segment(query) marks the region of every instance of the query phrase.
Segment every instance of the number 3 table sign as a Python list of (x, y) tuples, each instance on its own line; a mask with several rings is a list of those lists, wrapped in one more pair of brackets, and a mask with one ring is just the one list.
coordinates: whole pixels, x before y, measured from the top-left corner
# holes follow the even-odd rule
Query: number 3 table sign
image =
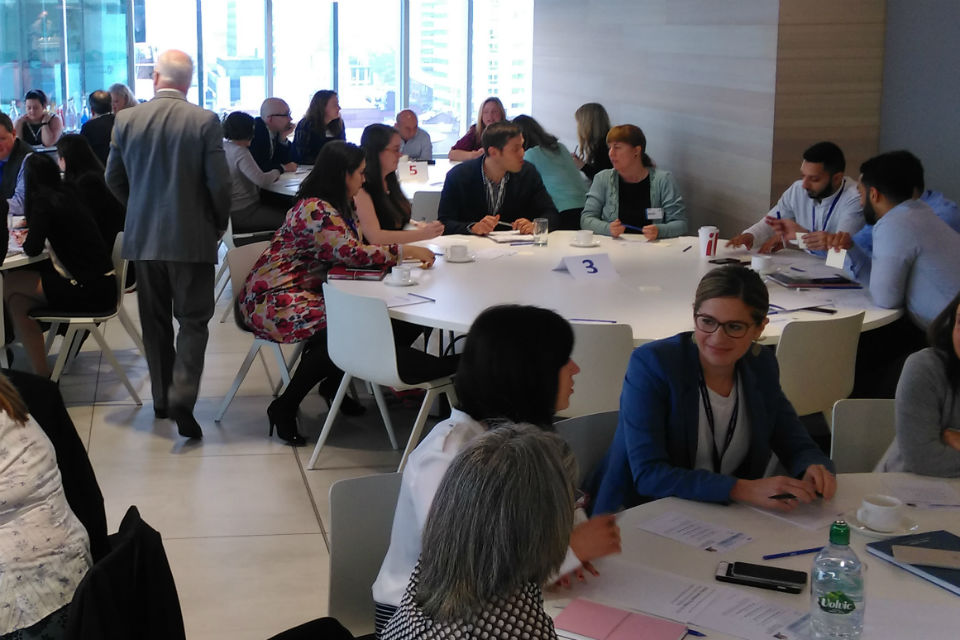
[(554, 269), (560, 271), (567, 270), (576, 280), (584, 279), (588, 280), (595, 279), (618, 279), (618, 275), (607, 253), (598, 254), (569, 256), (564, 257), (559, 266)]

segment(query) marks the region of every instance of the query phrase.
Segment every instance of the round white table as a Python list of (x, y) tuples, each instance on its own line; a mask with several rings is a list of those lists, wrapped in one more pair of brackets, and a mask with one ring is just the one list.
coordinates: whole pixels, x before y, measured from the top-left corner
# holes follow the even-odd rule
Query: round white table
[[(625, 511), (618, 516), (622, 540), (622, 555), (602, 559), (594, 563), (600, 575), (570, 589), (550, 589), (545, 596), (552, 615), (571, 598), (581, 597), (615, 605), (604, 593), (604, 571), (615, 575), (615, 563), (627, 563), (663, 571), (693, 580), (740, 590), (753, 596), (804, 612), (810, 608), (810, 584), (799, 594), (788, 594), (715, 581), (714, 574), (719, 561), (740, 561), (810, 572), (815, 555), (811, 554), (764, 561), (762, 555), (825, 545), (828, 540), (828, 526), (816, 531), (809, 531), (739, 504), (721, 505), (666, 498)], [(852, 529), (850, 545), (865, 565), (866, 630), (862, 640), (889, 638), (901, 640), (956, 637), (960, 630), (960, 597), (867, 552), (864, 544), (875, 541)], [(729, 552), (709, 552), (639, 529), (637, 525), (666, 512), (678, 512), (695, 519), (748, 534), (753, 540)], [(866, 493), (887, 493), (884, 481), (900, 477), (916, 477), (909, 474), (843, 474), (838, 477), (838, 492), (830, 504), (839, 511), (855, 510)], [(919, 524), (918, 532), (944, 529), (960, 535), (960, 510), (907, 508), (906, 514)], [(938, 615), (919, 621), (910, 617), (934, 610)], [(942, 625), (941, 614), (950, 624), (941, 628), (942, 634), (930, 635)], [(960, 490), (960, 479), (942, 480)], [(709, 638), (731, 637), (710, 631)]]
[[(528, 304), (551, 308), (570, 321), (594, 321), (630, 324), (636, 344), (667, 337), (693, 328), (692, 304), (696, 287), (703, 275), (717, 266), (700, 257), (697, 238), (683, 237), (645, 243), (633, 235), (629, 241), (595, 235), (599, 246), (588, 248), (571, 247), (574, 231), (552, 231), (546, 247), (504, 245), (476, 236), (443, 236), (420, 243), (444, 254), (451, 243), (466, 243), (476, 260), (466, 263), (449, 263), (441, 256), (430, 270), (413, 269), (416, 286), (394, 287), (381, 282), (335, 281), (335, 285), (354, 294), (384, 298), (410, 293), (433, 298), (435, 302), (390, 308), (390, 316), (430, 327), (466, 332), (479, 313), (491, 305), (507, 303)], [(875, 307), (864, 290), (815, 290), (795, 291), (770, 283), (771, 302), (789, 310), (819, 304), (832, 304), (839, 312), (835, 315), (804, 311), (772, 315), (761, 342), (775, 345), (787, 320), (811, 320), (848, 315), (866, 310), (863, 331), (881, 326), (899, 318), (901, 311)], [(575, 281), (568, 272), (554, 270), (565, 256), (581, 256), (606, 252), (619, 276), (618, 280)], [(824, 259), (794, 250), (785, 250), (772, 257), (778, 269), (822, 267)], [(748, 251), (720, 248), (717, 257), (734, 257), (750, 260)]]

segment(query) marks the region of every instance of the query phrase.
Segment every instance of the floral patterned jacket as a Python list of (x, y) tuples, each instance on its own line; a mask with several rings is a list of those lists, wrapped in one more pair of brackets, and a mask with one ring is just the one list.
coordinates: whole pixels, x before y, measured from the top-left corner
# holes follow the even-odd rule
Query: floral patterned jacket
[(277, 230), (269, 246), (256, 262), (239, 295), (239, 310), (245, 322), (257, 337), (283, 343), (304, 341), (327, 326), (322, 287), (327, 270), (336, 263), (349, 266), (394, 265), (399, 257), (399, 245), (373, 245), (363, 244), (356, 230), (356, 224), (352, 219), (346, 220), (330, 203), (314, 198), (299, 200), (288, 212), (284, 224)]

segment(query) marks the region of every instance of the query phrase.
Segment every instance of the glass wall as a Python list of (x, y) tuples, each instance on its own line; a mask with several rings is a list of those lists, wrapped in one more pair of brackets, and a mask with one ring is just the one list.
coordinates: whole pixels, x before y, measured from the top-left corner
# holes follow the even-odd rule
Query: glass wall
[[(196, 64), (197, 60), (197, 0), (134, 0), (134, 83), (130, 86), (139, 100), (150, 100), (154, 94), (152, 75), (157, 57), (161, 52), (172, 48), (182, 50), (189, 54)], [(199, 103), (199, 92), (198, 77), (195, 73), (192, 85), (186, 97), (192, 102)]]
[(240, 109), (254, 115), (259, 114), (259, 108), (266, 95), (265, 54), (265, 3), (261, 0), (203, 0), (202, 5), (204, 106), (220, 114)]
[[(332, 17), (333, 13), (332, 2), (321, 0), (306, 2), (299, 0), (273, 0), (273, 95), (283, 98), (289, 104), (294, 121), (298, 121), (305, 114), (312, 96), (317, 90), (334, 88), (333, 59), (333, 48), (334, 38)], [(306, 31), (303, 25), (310, 25)]]
[(532, 0), (485, 0), (474, 4), (473, 30), (472, 119), (476, 119), (480, 104), (487, 96), (497, 96), (504, 105), (509, 118), (525, 113), (531, 115), (533, 4)]
[(78, 128), (84, 117), (85, 97), (91, 92), (117, 82), (127, 82), (127, 3), (123, 0), (0, 0), (0, 103), (6, 113), (23, 114), (22, 94), (31, 89), (41, 89), (49, 96), (51, 108), (61, 113), (67, 130)]

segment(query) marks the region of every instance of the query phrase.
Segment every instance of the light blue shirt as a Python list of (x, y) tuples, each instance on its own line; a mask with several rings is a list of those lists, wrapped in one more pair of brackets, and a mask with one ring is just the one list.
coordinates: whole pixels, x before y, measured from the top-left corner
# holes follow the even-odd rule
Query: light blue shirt
[(583, 209), (585, 201), (588, 185), (573, 160), (569, 151), (562, 143), (558, 143), (558, 151), (550, 151), (539, 146), (532, 147), (525, 151), (524, 159), (534, 165), (540, 174), (546, 189), (558, 211), (564, 211), (574, 209)]
[(7, 199), (10, 215), (24, 215), (25, 186), (24, 185), (24, 169), (26, 164), (25, 159), (32, 154), (27, 154), (21, 164), (18, 172), (15, 190), (11, 198)]
[[(960, 209), (956, 203), (946, 198), (941, 192), (926, 190), (919, 198), (929, 205), (937, 216), (945, 222), (955, 231), (960, 232)], [(873, 248), (873, 225), (866, 225), (852, 237), (852, 241), (864, 251), (868, 256), (872, 254)]]
[(431, 160), (433, 155), (432, 142), (427, 132), (421, 128), (418, 127), (416, 134), (409, 140), (403, 142), (401, 149), (401, 154), (406, 155), (412, 160), (420, 160), (424, 161)]
[(848, 252), (845, 267), (860, 283), (868, 287), (873, 303), (884, 308), (897, 308), (905, 305), (909, 317), (920, 329), (926, 329), (932, 321), (960, 291), (960, 234), (955, 232), (925, 203), (918, 200), (907, 200), (892, 208), (874, 224), (873, 238), (874, 242), (872, 258), (855, 244)]

